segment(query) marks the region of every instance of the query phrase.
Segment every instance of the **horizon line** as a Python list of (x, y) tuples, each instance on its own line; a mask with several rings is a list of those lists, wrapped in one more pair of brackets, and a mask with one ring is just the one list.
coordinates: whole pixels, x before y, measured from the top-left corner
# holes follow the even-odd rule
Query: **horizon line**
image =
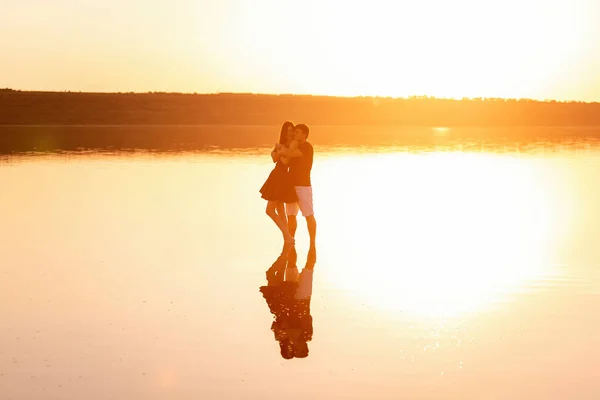
[(79, 94), (96, 94), (143, 95), (154, 94), (158, 95), (162, 94), (196, 96), (227, 95), (260, 96), (303, 97), (315, 97), (345, 99), (372, 99), (403, 100), (426, 99), (434, 100), (471, 101), (475, 100), (482, 101), (500, 100), (509, 101), (525, 101), (545, 103), (567, 103), (590, 104), (600, 104), (600, 101), (570, 100), (548, 99), (520, 98), (484, 96), (474, 97), (441, 97), (429, 95), (389, 96), (359, 95), (349, 96), (322, 94), (284, 93), (239, 92), (220, 91), (214, 92), (180, 92), (158, 91), (96, 91), (66, 90), (30, 90), (7, 88), (0, 88), (0, 93), (5, 92), (34, 93), (51, 93), (62, 94), (66, 93)]

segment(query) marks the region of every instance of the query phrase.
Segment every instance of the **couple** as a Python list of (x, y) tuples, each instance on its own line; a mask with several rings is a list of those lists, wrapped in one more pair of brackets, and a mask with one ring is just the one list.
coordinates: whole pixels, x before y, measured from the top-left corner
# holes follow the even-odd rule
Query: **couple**
[(282, 233), (284, 240), (283, 250), (278, 259), (266, 273), (269, 284), (274, 284), (283, 281), (285, 272), (288, 280), (294, 281), (298, 279), (297, 258), (294, 238), (297, 226), (296, 218), (299, 210), (306, 219), (310, 242), (306, 265), (312, 270), (316, 261), (316, 222), (313, 209), (313, 200), (311, 182), (311, 172), (313, 161), (313, 147), (307, 140), (309, 133), (308, 125), (300, 124), (295, 126), (289, 121), (283, 124), (280, 134), (279, 141), (271, 153), (272, 160), (277, 164), (260, 190), (263, 199), (267, 200), (266, 213), (275, 223)]

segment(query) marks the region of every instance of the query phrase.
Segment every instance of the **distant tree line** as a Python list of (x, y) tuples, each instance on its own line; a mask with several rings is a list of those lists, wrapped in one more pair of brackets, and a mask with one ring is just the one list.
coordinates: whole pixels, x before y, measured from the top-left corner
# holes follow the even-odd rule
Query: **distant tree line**
[(456, 126), (600, 126), (600, 103), (544, 101), (521, 99), (481, 98), (456, 100), (419, 96), (406, 98), (357, 97), (351, 98), (301, 95), (267, 95), (226, 93), (216, 94), (144, 93), (87, 93), (65, 92), (32, 92), (0, 89), (0, 125), (197, 125), (201, 124), (264, 125), (279, 124), (286, 120), (300, 121), (315, 125), (371, 125)]

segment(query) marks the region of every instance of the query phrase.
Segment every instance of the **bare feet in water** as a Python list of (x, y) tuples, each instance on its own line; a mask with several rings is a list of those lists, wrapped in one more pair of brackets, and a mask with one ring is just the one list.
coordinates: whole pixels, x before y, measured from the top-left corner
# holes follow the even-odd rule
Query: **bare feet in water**
[(314, 245), (310, 247), (308, 252), (306, 265), (312, 267), (316, 264), (317, 258), (316, 252), (316, 248)]
[(286, 238), (284, 244), (282, 252), (282, 256), (286, 257), (287, 259), (287, 255), (289, 251), (295, 244), (295, 240), (292, 236), (288, 236), (290, 237)]
[(285, 257), (280, 256), (272, 265), (266, 272), (266, 278), (269, 286), (279, 285), (278, 284), (284, 281), (284, 275), (287, 261)]

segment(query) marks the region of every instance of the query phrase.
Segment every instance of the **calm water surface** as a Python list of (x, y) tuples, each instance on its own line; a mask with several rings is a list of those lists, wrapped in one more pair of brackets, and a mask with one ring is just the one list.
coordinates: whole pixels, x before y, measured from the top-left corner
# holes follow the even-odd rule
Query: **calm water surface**
[[(270, 327), (274, 319), (258, 287), (265, 284), (264, 272), (279, 254), (282, 238), (266, 214), (258, 190), (272, 168), (268, 148), (187, 152), (174, 154), (104, 152), (14, 154), (0, 159), (0, 262), (0, 399), (283, 399), (331, 398), (350, 399), (600, 399), (600, 147), (582, 141), (577, 147), (539, 143), (524, 150), (513, 147), (335, 147), (315, 145), (313, 184), (318, 230), (318, 260), (315, 268), (311, 309), (314, 330), (307, 358), (284, 360)], [(297, 239), (300, 262), (306, 258), (308, 238), (304, 222), (300, 217)]]

